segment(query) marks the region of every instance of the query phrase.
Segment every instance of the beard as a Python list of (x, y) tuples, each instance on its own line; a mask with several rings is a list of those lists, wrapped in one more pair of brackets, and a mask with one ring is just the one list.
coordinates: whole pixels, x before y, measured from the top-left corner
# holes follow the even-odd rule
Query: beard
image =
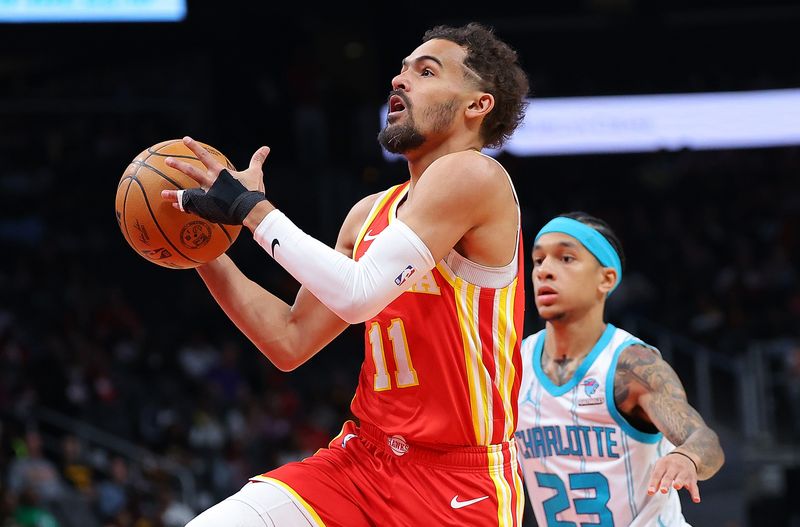
[(425, 136), (419, 132), (410, 116), (407, 123), (393, 125), (389, 124), (382, 130), (378, 133), (378, 142), (389, 152), (395, 154), (401, 154), (419, 147), (425, 142)]
[[(378, 141), (389, 153), (401, 154), (415, 149), (423, 145), (428, 138), (417, 127), (411, 112), (411, 107), (407, 106), (405, 110), (408, 114), (406, 123), (393, 125), (389, 124), (378, 133)], [(424, 117), (431, 122), (431, 129), (432, 133), (438, 134), (447, 128), (454, 120), (458, 102), (454, 98), (448, 101), (429, 108), (424, 113)]]

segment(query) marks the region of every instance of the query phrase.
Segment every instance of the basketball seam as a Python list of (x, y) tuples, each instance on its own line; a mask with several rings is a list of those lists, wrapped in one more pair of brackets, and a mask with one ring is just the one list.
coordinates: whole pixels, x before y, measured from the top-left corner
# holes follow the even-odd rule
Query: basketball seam
[(145, 204), (147, 207), (154, 224), (168, 244), (180, 255), (190, 261), (196, 263), (201, 264), (206, 263), (194, 259), (184, 254), (172, 241), (166, 234), (161, 227), (152, 209), (146, 192), (144, 187), (138, 179), (134, 178), (132, 179), (140, 186)]
[[(163, 178), (178, 189), (183, 191), (184, 187), (176, 181), (172, 179), (168, 176), (153, 166), (148, 164), (144, 161), (139, 161), (135, 160), (133, 163), (138, 165), (140, 169), (142, 166), (146, 167), (154, 172)], [(136, 174), (138, 174), (138, 168), (133, 177), (138, 181), (138, 178), (136, 178)]]
[(128, 187), (125, 191), (125, 195), (123, 199), (123, 204), (121, 218), (122, 222), (124, 225), (124, 235), (128, 243), (131, 244), (131, 238), (128, 231), (127, 218), (126, 213), (127, 203), (127, 199), (130, 188), (132, 184), (135, 179), (133, 175), (126, 178), (131, 180)]
[[(133, 176), (138, 183), (138, 179), (135, 177), (140, 167), (145, 166), (166, 180), (174, 186), (183, 191), (184, 187), (156, 168), (145, 162), (153, 155), (157, 155), (156, 153), (152, 153), (143, 160), (135, 160), (131, 163), (139, 166)], [(232, 244), (234, 240), (223, 224), (215, 223), (215, 225), (219, 226), (222, 231), (230, 243), (228, 245)], [(187, 156), (170, 156), (173, 157), (183, 157), (189, 159), (199, 160), (199, 158)]]
[[(159, 152), (161, 148), (165, 148), (178, 142), (179, 141), (175, 140), (166, 144), (157, 150), (153, 151), (148, 148), (147, 152), (149, 155), (140, 161), (135, 159), (134, 158), (133, 163), (140, 166), (144, 165), (148, 168), (174, 185), (181, 190), (185, 190), (183, 187), (171, 179), (165, 174), (153, 166), (147, 163), (147, 160), (153, 156), (172, 157), (177, 157), (183, 159), (194, 159), (198, 161), (201, 160), (193, 156), (171, 155), (166, 155)], [(234, 240), (225, 225), (221, 223), (215, 223), (222, 231), (228, 239), (228, 245), (233, 244)], [(235, 170), (232, 163), (225, 157), (226, 164), (231, 170)], [(140, 172), (137, 168), (136, 173)]]

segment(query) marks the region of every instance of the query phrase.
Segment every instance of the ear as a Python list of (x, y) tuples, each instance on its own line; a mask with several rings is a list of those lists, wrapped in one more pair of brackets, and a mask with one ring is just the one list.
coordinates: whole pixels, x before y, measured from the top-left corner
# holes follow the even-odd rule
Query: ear
[(600, 267), (601, 276), (601, 280), (598, 286), (598, 290), (605, 296), (612, 290), (617, 282), (618, 277), (616, 269), (612, 267)]
[(472, 100), (467, 108), (466, 113), (468, 118), (483, 118), (494, 108), (494, 97), (490, 93), (482, 92), (477, 92), (476, 97)]

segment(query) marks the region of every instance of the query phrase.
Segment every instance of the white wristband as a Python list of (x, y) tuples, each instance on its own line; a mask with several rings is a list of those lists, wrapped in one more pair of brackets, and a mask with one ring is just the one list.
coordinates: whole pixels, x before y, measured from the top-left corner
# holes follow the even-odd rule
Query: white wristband
[(351, 324), (363, 322), (373, 317), (434, 267), (435, 263), (429, 250), (418, 236), (400, 220), (395, 220), (377, 236), (363, 256), (357, 261), (352, 259), (306, 234), (277, 209), (268, 214), (254, 231), (254, 238), (275, 260), (324, 304), (341, 318)]

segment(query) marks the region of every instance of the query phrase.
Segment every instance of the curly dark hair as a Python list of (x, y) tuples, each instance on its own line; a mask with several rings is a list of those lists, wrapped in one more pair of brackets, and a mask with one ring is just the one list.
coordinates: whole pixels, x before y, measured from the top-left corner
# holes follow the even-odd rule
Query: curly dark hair
[(423, 43), (433, 39), (441, 39), (451, 41), (465, 48), (467, 52), (464, 64), (477, 73), (483, 80), (482, 89), (494, 96), (495, 106), (482, 123), (480, 133), (486, 147), (495, 148), (502, 146), (522, 121), (526, 107), (526, 97), (529, 91), (529, 82), (527, 76), (519, 64), (517, 52), (507, 44), (496, 37), (492, 28), (474, 22), (460, 27), (441, 25), (434, 27), (426, 32), (422, 39)]

